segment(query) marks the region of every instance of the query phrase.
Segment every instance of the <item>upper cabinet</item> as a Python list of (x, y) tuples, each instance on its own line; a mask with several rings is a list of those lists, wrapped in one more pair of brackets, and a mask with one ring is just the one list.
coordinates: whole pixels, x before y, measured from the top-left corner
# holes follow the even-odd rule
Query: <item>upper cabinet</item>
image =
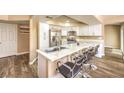
[(82, 36), (89, 35), (89, 32), (88, 25), (82, 25), (84, 26), (80, 26), (78, 31), (77, 32), (77, 36)]
[(77, 33), (78, 36), (102, 36), (102, 25), (100, 24), (96, 24), (94, 25), (86, 25), (79, 27), (79, 31)]
[(68, 28), (66, 27), (62, 27), (62, 36), (67, 36)]
[(79, 31), (79, 27), (62, 27), (62, 36), (67, 36), (68, 34), (67, 35), (68, 31), (77, 31), (78, 32)]
[(67, 36), (68, 31), (76, 31), (77, 32), (77, 36), (102, 36), (102, 25), (100, 24), (95, 24), (93, 25), (83, 25), (75, 27), (62, 27), (62, 36)]
[(90, 35), (97, 36), (102, 36), (102, 25), (100, 24), (97, 24), (93, 25), (89, 25), (89, 31)]

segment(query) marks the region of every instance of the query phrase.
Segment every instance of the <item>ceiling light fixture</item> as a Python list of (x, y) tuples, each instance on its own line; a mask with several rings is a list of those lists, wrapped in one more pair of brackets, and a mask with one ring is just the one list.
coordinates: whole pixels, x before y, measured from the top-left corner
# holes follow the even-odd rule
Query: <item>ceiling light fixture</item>
[(71, 26), (70, 23), (65, 23), (65, 26)]
[(70, 22), (68, 19), (66, 22)]

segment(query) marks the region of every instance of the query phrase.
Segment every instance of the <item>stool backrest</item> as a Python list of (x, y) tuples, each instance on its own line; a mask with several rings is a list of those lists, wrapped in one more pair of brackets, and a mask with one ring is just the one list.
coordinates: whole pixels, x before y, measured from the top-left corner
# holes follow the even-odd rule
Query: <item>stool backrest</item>
[(82, 64), (82, 62), (83, 58), (78, 58), (80, 59), (75, 60), (75, 63), (72, 69), (73, 69), (73, 73), (77, 73), (81, 70)]
[(99, 45), (97, 45), (95, 48), (95, 54), (99, 53), (98, 52), (98, 48), (101, 46)]

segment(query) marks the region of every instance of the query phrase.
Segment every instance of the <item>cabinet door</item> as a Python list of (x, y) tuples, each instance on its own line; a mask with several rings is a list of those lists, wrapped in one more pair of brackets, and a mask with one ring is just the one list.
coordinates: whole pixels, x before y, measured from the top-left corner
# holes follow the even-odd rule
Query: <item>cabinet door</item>
[(63, 27), (62, 30), (62, 36), (67, 36), (67, 31), (68, 31), (67, 27)]
[(78, 37), (79, 36), (85, 36), (89, 34), (89, 30), (88, 26), (81, 26), (83, 27), (79, 27)]
[(98, 29), (96, 33), (97, 36), (102, 36), (102, 25), (100, 23), (98, 26), (97, 24), (97, 29)]
[(102, 34), (102, 25), (100, 24), (96, 24), (94, 25), (90, 25), (89, 28), (89, 34), (87, 35), (94, 36), (101, 36)]
[(90, 36), (94, 36), (95, 34), (95, 26), (94, 25), (90, 25), (89, 27), (89, 31), (88, 35)]
[(101, 36), (102, 34), (102, 28), (101, 24), (96, 24), (98, 25), (94, 25), (93, 31), (93, 35), (97, 36)]

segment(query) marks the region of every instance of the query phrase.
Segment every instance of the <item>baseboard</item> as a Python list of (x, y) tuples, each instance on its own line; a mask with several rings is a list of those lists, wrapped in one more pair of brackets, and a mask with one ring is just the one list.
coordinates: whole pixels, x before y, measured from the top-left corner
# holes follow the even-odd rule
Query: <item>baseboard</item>
[(21, 55), (29, 53), (29, 51), (25, 52), (18, 53), (15, 55)]
[(31, 65), (38, 60), (38, 57), (34, 58), (35, 59), (31, 62), (28, 63)]
[(0, 56), (0, 58), (9, 57), (9, 56), (13, 56), (17, 55), (15, 56), (26, 54), (30, 52), (28, 50), (27, 52), (23, 52), (19, 53), (11, 54)]

